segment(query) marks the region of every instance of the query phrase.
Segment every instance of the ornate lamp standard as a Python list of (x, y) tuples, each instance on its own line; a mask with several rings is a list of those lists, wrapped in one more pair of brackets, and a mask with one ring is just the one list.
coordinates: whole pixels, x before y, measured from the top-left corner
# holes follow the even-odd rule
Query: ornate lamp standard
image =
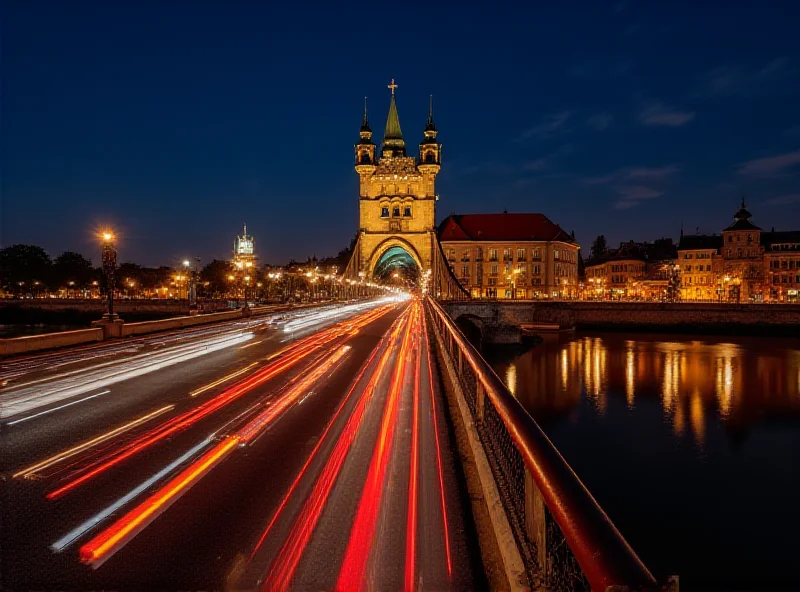
[(117, 316), (113, 311), (113, 295), (115, 283), (115, 274), (117, 258), (117, 253), (113, 243), (114, 237), (113, 233), (109, 231), (104, 231), (101, 236), (102, 240), (102, 265), (106, 280), (107, 296), (107, 312), (103, 315), (103, 319), (111, 321), (116, 320)]

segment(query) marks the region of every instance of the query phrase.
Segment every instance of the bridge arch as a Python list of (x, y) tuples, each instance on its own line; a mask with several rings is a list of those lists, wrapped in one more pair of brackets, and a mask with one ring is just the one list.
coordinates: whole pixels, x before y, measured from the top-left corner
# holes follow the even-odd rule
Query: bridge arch
[(368, 272), (371, 277), (381, 280), (386, 280), (396, 271), (400, 273), (409, 281), (416, 281), (423, 269), (422, 260), (418, 252), (410, 242), (399, 236), (392, 236), (379, 243), (374, 249), (369, 258)]
[(485, 325), (485, 319), (473, 314), (463, 314), (454, 319), (456, 325), (470, 342), (475, 347), (480, 350), (483, 342)]

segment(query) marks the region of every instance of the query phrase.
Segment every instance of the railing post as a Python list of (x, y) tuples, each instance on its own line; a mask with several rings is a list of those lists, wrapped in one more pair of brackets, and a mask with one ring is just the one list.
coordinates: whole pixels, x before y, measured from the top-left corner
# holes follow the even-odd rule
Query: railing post
[(476, 421), (478, 425), (482, 425), (484, 421), (485, 397), (485, 389), (482, 382), (476, 378)]
[(525, 472), (525, 526), (529, 539), (535, 544), (536, 557), (542, 578), (538, 589), (546, 589), (546, 583), (549, 577), (550, 569), (547, 554), (546, 526), (545, 505), (543, 497), (532, 476), (526, 467)]

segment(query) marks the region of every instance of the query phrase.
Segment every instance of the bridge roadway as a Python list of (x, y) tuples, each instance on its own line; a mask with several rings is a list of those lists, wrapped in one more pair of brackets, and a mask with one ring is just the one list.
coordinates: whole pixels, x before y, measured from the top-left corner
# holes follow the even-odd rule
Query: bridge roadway
[(420, 303), (413, 301), (251, 319), (204, 328), (8, 360), (0, 368), (3, 503), (1, 589), (220, 589), (239, 590), (400, 588), (471, 589), (485, 585), (479, 556), (473, 546), (471, 517), (458, 484), (453, 450)]

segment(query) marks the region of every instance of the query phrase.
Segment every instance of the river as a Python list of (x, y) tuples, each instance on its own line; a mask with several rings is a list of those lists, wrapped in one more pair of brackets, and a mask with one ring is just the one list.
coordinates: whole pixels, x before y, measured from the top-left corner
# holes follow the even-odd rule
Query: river
[(551, 336), (525, 353), (493, 351), (486, 356), (511, 391), (534, 416), (638, 554), (658, 577), (679, 574), (681, 590), (800, 590), (800, 571), (797, 567), (800, 531), (800, 341), (786, 338), (747, 338), (580, 332), (573, 335)]

